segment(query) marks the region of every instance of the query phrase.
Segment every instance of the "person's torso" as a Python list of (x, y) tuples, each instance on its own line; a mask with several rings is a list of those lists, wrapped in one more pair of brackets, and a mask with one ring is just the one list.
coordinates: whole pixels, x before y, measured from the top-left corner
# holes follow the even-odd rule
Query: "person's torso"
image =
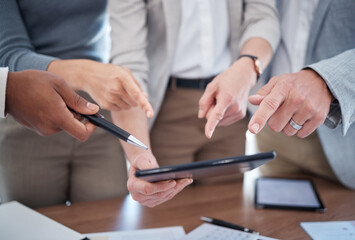
[(355, 7), (355, 1), (351, 0), (320, 0), (317, 8), (314, 14), (314, 19), (311, 28), (305, 63), (310, 64), (325, 59), (333, 57), (347, 50), (355, 48)]
[(172, 66), (171, 75), (176, 77), (193, 79), (194, 78), (202, 78), (217, 75), (229, 67), (231, 63), (231, 59), (229, 45), (229, 16), (227, 2), (226, 0), (182, 0), (181, 5), (182, 9), (181, 14), (181, 23)]
[(108, 20), (106, 10), (107, 0), (60, 0), (18, 0), (18, 4), (27, 33), (36, 52), (64, 59), (77, 58), (85, 58), (107, 62), (109, 55), (109, 43)]
[(282, 0), (281, 5), (279, 6), (281, 26), (281, 40), (278, 48), (275, 54), (270, 76), (276, 76), (288, 73), (293, 73), (301, 70), (304, 66), (308, 40), (315, 11), (319, 0), (300, 1), (288, 0)]

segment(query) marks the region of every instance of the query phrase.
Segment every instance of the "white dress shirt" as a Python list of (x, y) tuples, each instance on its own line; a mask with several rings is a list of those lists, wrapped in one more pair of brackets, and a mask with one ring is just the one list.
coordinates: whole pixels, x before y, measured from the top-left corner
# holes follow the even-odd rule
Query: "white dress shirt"
[(0, 67), (0, 117), (3, 118), (6, 116), (5, 111), (6, 91), (6, 87), (8, 71), (8, 68), (6, 68)]
[(281, 41), (278, 49), (275, 55), (275, 60), (272, 67), (272, 76), (278, 76), (287, 73), (293, 73), (299, 71), (304, 67), (309, 33), (313, 19), (313, 15), (319, 0), (309, 0), (305, 1), (295, 0), (284, 0), (281, 11), (282, 20), (281, 21)]
[(229, 17), (226, 0), (182, 0), (182, 17), (175, 55), (172, 67), (171, 75), (176, 77), (185, 78), (202, 78), (216, 75), (227, 69), (231, 63), (231, 56), (228, 42), (229, 38)]

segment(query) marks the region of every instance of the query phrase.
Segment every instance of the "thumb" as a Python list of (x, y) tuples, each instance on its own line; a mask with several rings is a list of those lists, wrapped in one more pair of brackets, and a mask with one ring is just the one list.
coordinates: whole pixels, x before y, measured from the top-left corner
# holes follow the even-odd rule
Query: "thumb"
[(98, 112), (99, 108), (99, 106), (95, 104), (89, 102), (85, 99), (79, 95), (67, 85), (65, 83), (63, 84), (58, 85), (60, 86), (56, 86), (56, 90), (62, 98), (66, 104), (68, 106), (75, 111), (79, 113), (88, 115), (92, 115)]
[(254, 105), (260, 105), (260, 104), (265, 97), (266, 96), (258, 95), (260, 94), (257, 94), (249, 96), (249, 102)]
[(198, 118), (201, 118), (199, 119), (206, 117), (207, 114), (214, 105), (216, 96), (215, 97), (215, 92), (211, 91), (210, 88), (207, 88), (202, 96), (199, 101), (199, 105)]

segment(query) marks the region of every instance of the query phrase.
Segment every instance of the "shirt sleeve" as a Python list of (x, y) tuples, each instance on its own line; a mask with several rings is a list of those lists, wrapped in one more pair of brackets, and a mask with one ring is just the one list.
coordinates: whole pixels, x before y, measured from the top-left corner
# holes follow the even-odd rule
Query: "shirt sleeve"
[(110, 18), (110, 23), (112, 27), (111, 32), (112, 45), (111, 50), (111, 58), (110, 62), (116, 65), (123, 66), (130, 69), (145, 93), (148, 93), (148, 77), (149, 67), (148, 58), (146, 53), (148, 28), (147, 27), (147, 10), (145, 1), (139, 0), (120, 1), (112, 0), (108, 0), (108, 7)]
[(5, 110), (6, 96), (6, 87), (8, 71), (8, 68), (0, 68), (0, 118), (5, 118), (6, 116)]
[(12, 1), (2, 1), (0, 5), (0, 67), (8, 66), (10, 71), (18, 71), (30, 69), (46, 70), (50, 62), (57, 58), (37, 53), (34, 46), (32, 45), (22, 18), (17, 1), (10, 0)]
[(255, 37), (259, 37), (265, 39), (269, 43), (275, 53), (280, 39), (280, 25), (275, 1), (271, 0), (245, 0), (244, 6), (243, 16), (244, 22), (243, 20), (242, 33), (239, 48), (241, 49), (245, 42), (251, 38)]

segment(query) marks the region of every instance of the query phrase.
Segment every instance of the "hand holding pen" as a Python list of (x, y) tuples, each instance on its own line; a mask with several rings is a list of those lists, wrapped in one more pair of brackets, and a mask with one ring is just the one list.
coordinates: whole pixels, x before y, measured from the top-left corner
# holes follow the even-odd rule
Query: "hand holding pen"
[(148, 148), (146, 145), (129, 133), (110, 122), (104, 119), (105, 118), (101, 114), (97, 113), (93, 115), (87, 115), (78, 113), (68, 107), (71, 111), (81, 116), (86, 119), (93, 124), (105, 130), (115, 136), (126, 142), (136, 146), (147, 150)]

